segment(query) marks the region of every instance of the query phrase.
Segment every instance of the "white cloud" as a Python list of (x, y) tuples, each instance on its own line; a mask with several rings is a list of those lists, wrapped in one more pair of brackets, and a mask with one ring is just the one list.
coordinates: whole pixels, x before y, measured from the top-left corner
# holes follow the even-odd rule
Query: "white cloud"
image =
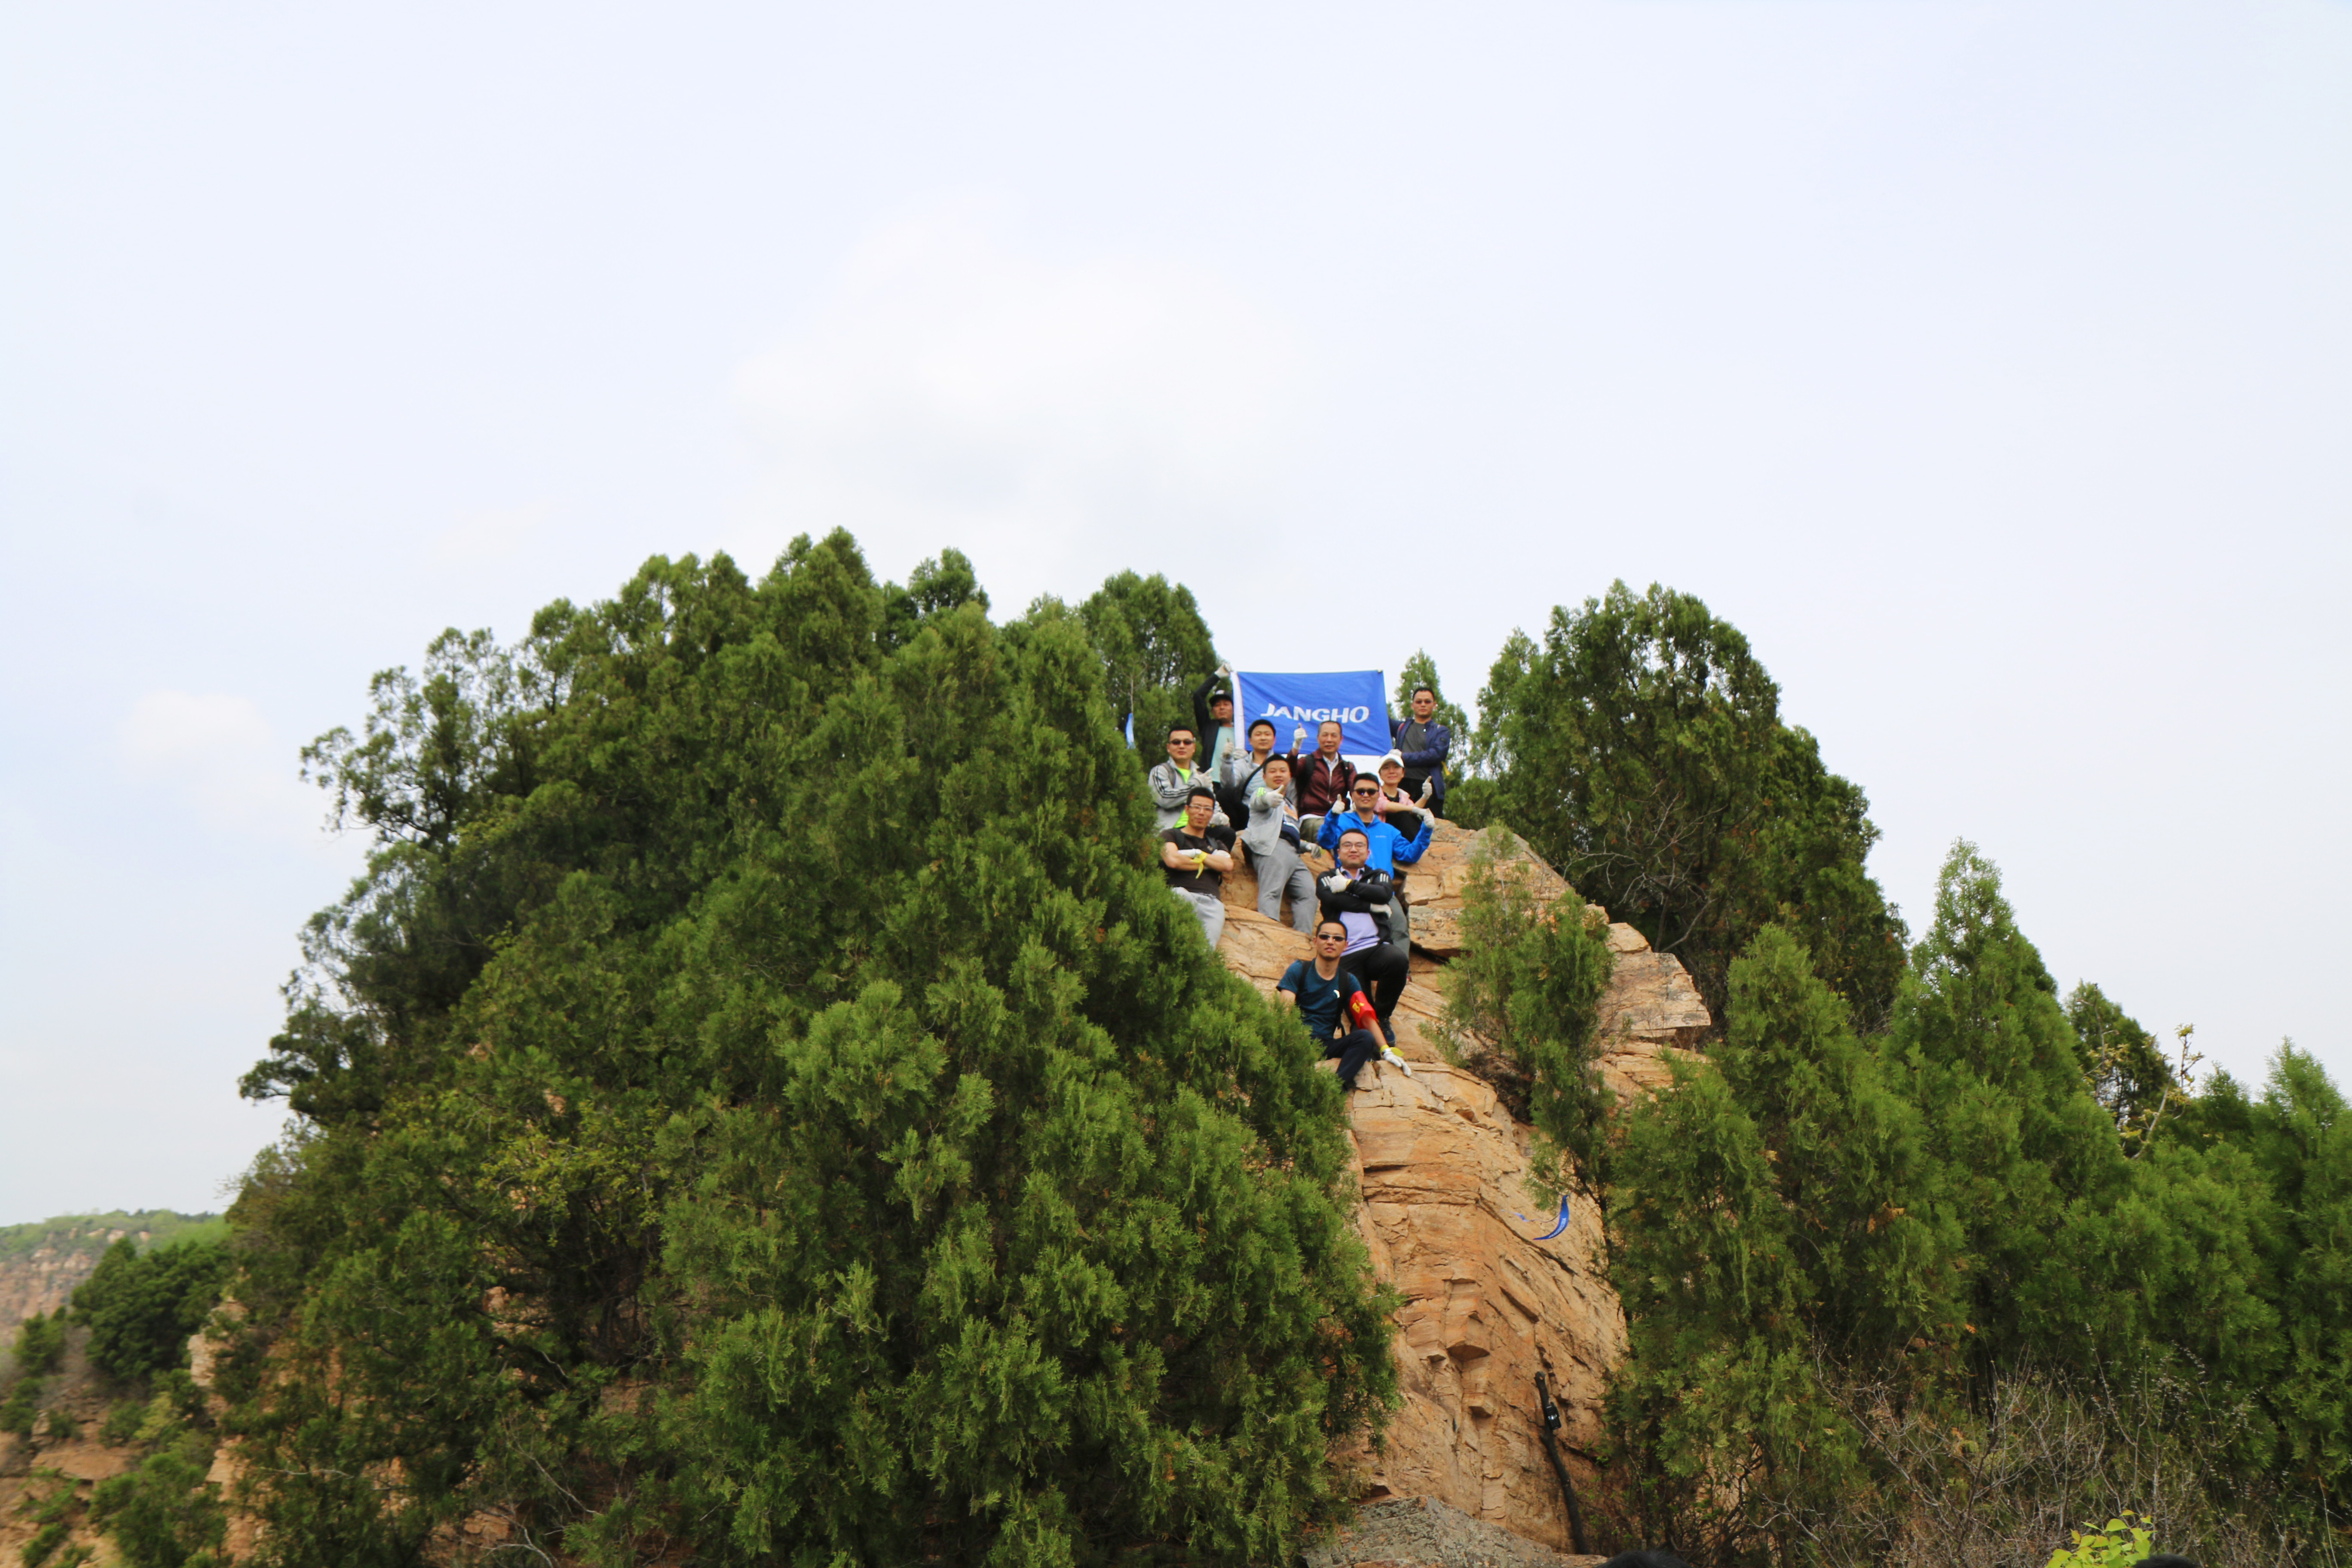
[(1085, 584), (1090, 572), (1139, 563), (1138, 541), (1227, 526), (1260, 509), (1303, 398), (1305, 360), (1295, 333), (1211, 269), (1138, 257), (1046, 258), (1008, 244), (982, 210), (963, 203), (884, 226), (849, 254), (830, 296), (785, 342), (741, 370), (737, 390), (769, 468), (751, 538), (739, 541), (748, 566), (765, 559), (791, 533), (851, 528), (879, 571), (893, 574), (946, 545), (966, 550), (1003, 607), (1015, 610), (1031, 592)]
[(228, 693), (195, 693), (163, 688), (142, 695), (117, 730), (119, 753), (135, 773), (177, 788), (210, 825), (233, 830), (314, 844), (320, 843), (324, 806), (319, 793), (299, 781), (292, 747), (282, 744), (251, 700)]

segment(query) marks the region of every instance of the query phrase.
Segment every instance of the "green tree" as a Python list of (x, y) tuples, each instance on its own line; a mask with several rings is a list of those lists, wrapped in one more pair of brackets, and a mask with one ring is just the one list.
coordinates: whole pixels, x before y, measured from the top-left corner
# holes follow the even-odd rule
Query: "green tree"
[(1730, 969), (1730, 1029), (1706, 1062), (1675, 1061), (1672, 1087), (1631, 1111), (1610, 1208), (1619, 1245), (1611, 1266), (1629, 1318), (1631, 1353), (1613, 1379), (1610, 1418), (1637, 1516), (1654, 1539), (1676, 1539), (1725, 1561), (1791, 1560), (1823, 1531), (1833, 1533), (1870, 1482), (1863, 1437), (1822, 1376), (1879, 1376), (1912, 1398), (1931, 1397), (1965, 1331), (1952, 1304), (1952, 1280), (1961, 1241), (1917, 1110), (1893, 1088), (1879, 1059), (1853, 1033), (1846, 1006), (1813, 972), (1803, 948), (1788, 931), (1768, 926)]
[(2093, 1211), (2118, 1191), (2124, 1162), (2112, 1121), (2090, 1094), (2079, 1042), (2039, 953), (2019, 931), (1995, 868), (1963, 840), (1955, 844), (1939, 874), (1934, 924), (1915, 950), (1895, 1011), (1889, 1052), (1906, 1092), (1918, 1107), (1939, 1161), (1950, 1174), (1952, 1212), (1965, 1230), (1974, 1352), (1979, 1371), (2032, 1347), (2076, 1352), (2089, 1301), (2074, 1261), (2054, 1245), (2075, 1205)]
[(1716, 1014), (1723, 1016), (1730, 959), (1767, 923), (1782, 923), (1806, 945), (1816, 969), (1872, 1026), (1885, 1016), (1903, 962), (1903, 928), (1863, 864), (1876, 837), (1862, 790), (1823, 768), (1813, 737), (1780, 721), (1776, 688), (1741, 635), (1694, 597), (1654, 586), (1638, 597), (1621, 583), (1578, 611), (1556, 608), (1541, 646), (1516, 634), (1498, 658), (1479, 701), (1485, 723), (1471, 752), (1476, 771), (1494, 770), (1495, 790), (1479, 810), (1519, 831), (1580, 888), (1682, 960)]
[(1571, 888), (1546, 906), (1506, 857), (1506, 837), (1490, 830), (1474, 847), (1460, 913), (1465, 950), (1449, 969), (1445, 1027), (1448, 1050), (1496, 1089), (1512, 1114), (1535, 1125), (1542, 1142), (1535, 1172), (1537, 1182), (1557, 1193), (1577, 1187), (1597, 1195), (1603, 1180), (1606, 1121), (1613, 1099), (1598, 1074), (1595, 1023), (1612, 965), (1604, 922)]
[(1137, 752), (1156, 761), (1168, 729), (1175, 723), (1193, 723), (1190, 690), (1223, 664), (1191, 590), (1157, 574), (1148, 577), (1126, 571), (1108, 578), (1076, 612), (1102, 665), (1102, 686), (1115, 724), (1123, 725), (1132, 716)]
[(33, 1314), (22, 1321), (14, 1343), (12, 1355), (16, 1373), (20, 1377), (37, 1378), (55, 1371), (63, 1357), (67, 1322), (65, 1309), (61, 1308), (47, 1315)]
[(230, 1268), (226, 1248), (219, 1243), (194, 1242), (157, 1247), (142, 1256), (134, 1240), (125, 1237), (113, 1244), (71, 1298), (72, 1321), (90, 1328), (88, 1353), (91, 1365), (110, 1376), (128, 1381), (185, 1365), (187, 1341), (201, 1328), (219, 1299)]
[(1049, 603), (998, 629), (971, 593), (898, 626), (847, 536), (797, 542), (756, 586), (725, 561), (653, 562), (609, 604), (551, 606), (506, 659), (528, 703), (478, 686), (490, 710), (451, 724), (485, 754), (440, 759), (394, 748), (362, 760), (362, 804), (403, 799), (426, 767), (478, 780), (432, 858), (381, 858), (344, 908), (439, 911), (463, 904), (457, 890), (382, 883), (468, 879), (486, 949), (459, 994), (383, 994), (394, 970), (347, 971), (329, 947), (300, 1004), (369, 1049), (366, 1095), (341, 1093), (354, 1058), (286, 1036), (247, 1084), (306, 1099), (298, 1135), (258, 1163), (236, 1206), (247, 1318), (215, 1377), (266, 1488), (260, 1507), (289, 1559), (408, 1563), (436, 1525), (487, 1502), (509, 1510), (522, 1542), (593, 1560), (1094, 1562), (1129, 1543), (1168, 1542), (1208, 1562), (1286, 1558), (1305, 1524), (1337, 1509), (1328, 1447), (1374, 1425), (1392, 1389), (1386, 1313), (1348, 1218), (1340, 1095), (1296, 1027), (1215, 961), (1150, 868), (1147, 815), (1108, 700), (1105, 637), (1154, 690), (1214, 659), (1188, 595), (1156, 579), (1116, 578), (1076, 616)]
[(971, 562), (961, 552), (950, 548), (936, 558), (927, 558), (913, 570), (905, 587), (893, 584), (884, 584), (884, 643), (892, 648), (904, 645), (924, 623), (971, 604), (986, 613), (991, 605), (987, 595), (980, 587)]
[(2066, 1014), (2082, 1046), (2093, 1096), (2110, 1114), (2127, 1151), (2136, 1152), (2146, 1141), (2163, 1111), (2181, 1096), (2183, 1089), (2149, 1033), (2105, 995), (2098, 986), (2086, 982), (2077, 985), (2065, 1000)]
[(213, 1445), (202, 1433), (188, 1431), (178, 1434), (129, 1473), (100, 1482), (92, 1498), (91, 1518), (112, 1537), (129, 1568), (225, 1568), (226, 1511), (205, 1479), (213, 1458)]

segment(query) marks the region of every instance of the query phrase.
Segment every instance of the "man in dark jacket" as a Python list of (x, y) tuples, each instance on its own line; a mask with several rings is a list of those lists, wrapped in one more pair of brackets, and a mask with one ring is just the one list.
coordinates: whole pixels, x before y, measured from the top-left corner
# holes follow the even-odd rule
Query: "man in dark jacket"
[(1411, 696), (1411, 718), (1391, 721), (1392, 742), (1404, 764), (1403, 789), (1408, 797), (1418, 799), (1425, 782), (1432, 785), (1431, 810), (1443, 818), (1446, 784), (1444, 769), (1452, 740), (1449, 727), (1435, 721), (1436, 695), (1431, 686), (1417, 686)]
[(1293, 788), (1303, 833), (1311, 837), (1319, 833), (1323, 816), (1346, 806), (1355, 773), (1354, 765), (1339, 755), (1343, 728), (1338, 721), (1325, 721), (1318, 728), (1318, 750), (1300, 759), (1294, 771)]
[(1213, 781), (1222, 779), (1226, 760), (1241, 749), (1242, 742), (1234, 729), (1234, 700), (1230, 683), (1233, 672), (1230, 667), (1222, 666), (1192, 693), (1199, 742), (1199, 767)]

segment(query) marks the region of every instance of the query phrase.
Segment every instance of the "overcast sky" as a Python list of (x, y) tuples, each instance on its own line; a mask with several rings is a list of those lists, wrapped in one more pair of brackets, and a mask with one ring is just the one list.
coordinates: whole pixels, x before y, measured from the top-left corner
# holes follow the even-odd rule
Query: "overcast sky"
[(1512, 6), (43, 5), (0, 6), (0, 1223), (98, 1205), (209, 1207), (280, 1121), (233, 1091), (272, 1033), (302, 919), (335, 897), (359, 860), (296, 774), (299, 744), (362, 713), (366, 679), (452, 625), (517, 635), (541, 602), (609, 595), (647, 554), (730, 550), (756, 574), (794, 532), (850, 526), (887, 576), (950, 544), (970, 552), (1001, 614), (1129, 566), (1190, 583), (1226, 652), (1246, 668), (1397, 667), (1422, 646), (1466, 702), (1507, 634), (1623, 580), (1694, 591), (1748, 634), (1832, 766), (1866, 786), (1885, 837), (1872, 866), (1917, 930), (1952, 839), (1979, 843), (2063, 985), (2089, 977), (2158, 1032), (2179, 1026), (2243, 1079), (2290, 1035), (2352, 1087), (2345, 1005), (2352, 524), (2352, 5), (1757, 0)]

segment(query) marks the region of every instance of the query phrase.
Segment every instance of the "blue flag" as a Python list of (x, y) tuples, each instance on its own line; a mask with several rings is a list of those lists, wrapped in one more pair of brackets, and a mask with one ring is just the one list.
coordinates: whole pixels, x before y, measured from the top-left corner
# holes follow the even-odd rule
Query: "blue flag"
[(1312, 673), (1237, 672), (1234, 679), (1237, 725), (1245, 740), (1247, 726), (1259, 718), (1270, 719), (1276, 726), (1276, 750), (1289, 751), (1294, 729), (1303, 726), (1307, 732), (1299, 750), (1315, 751), (1319, 723), (1335, 719), (1342, 724), (1341, 754), (1357, 758), (1377, 758), (1391, 748), (1384, 691), (1384, 672), (1378, 670)]

